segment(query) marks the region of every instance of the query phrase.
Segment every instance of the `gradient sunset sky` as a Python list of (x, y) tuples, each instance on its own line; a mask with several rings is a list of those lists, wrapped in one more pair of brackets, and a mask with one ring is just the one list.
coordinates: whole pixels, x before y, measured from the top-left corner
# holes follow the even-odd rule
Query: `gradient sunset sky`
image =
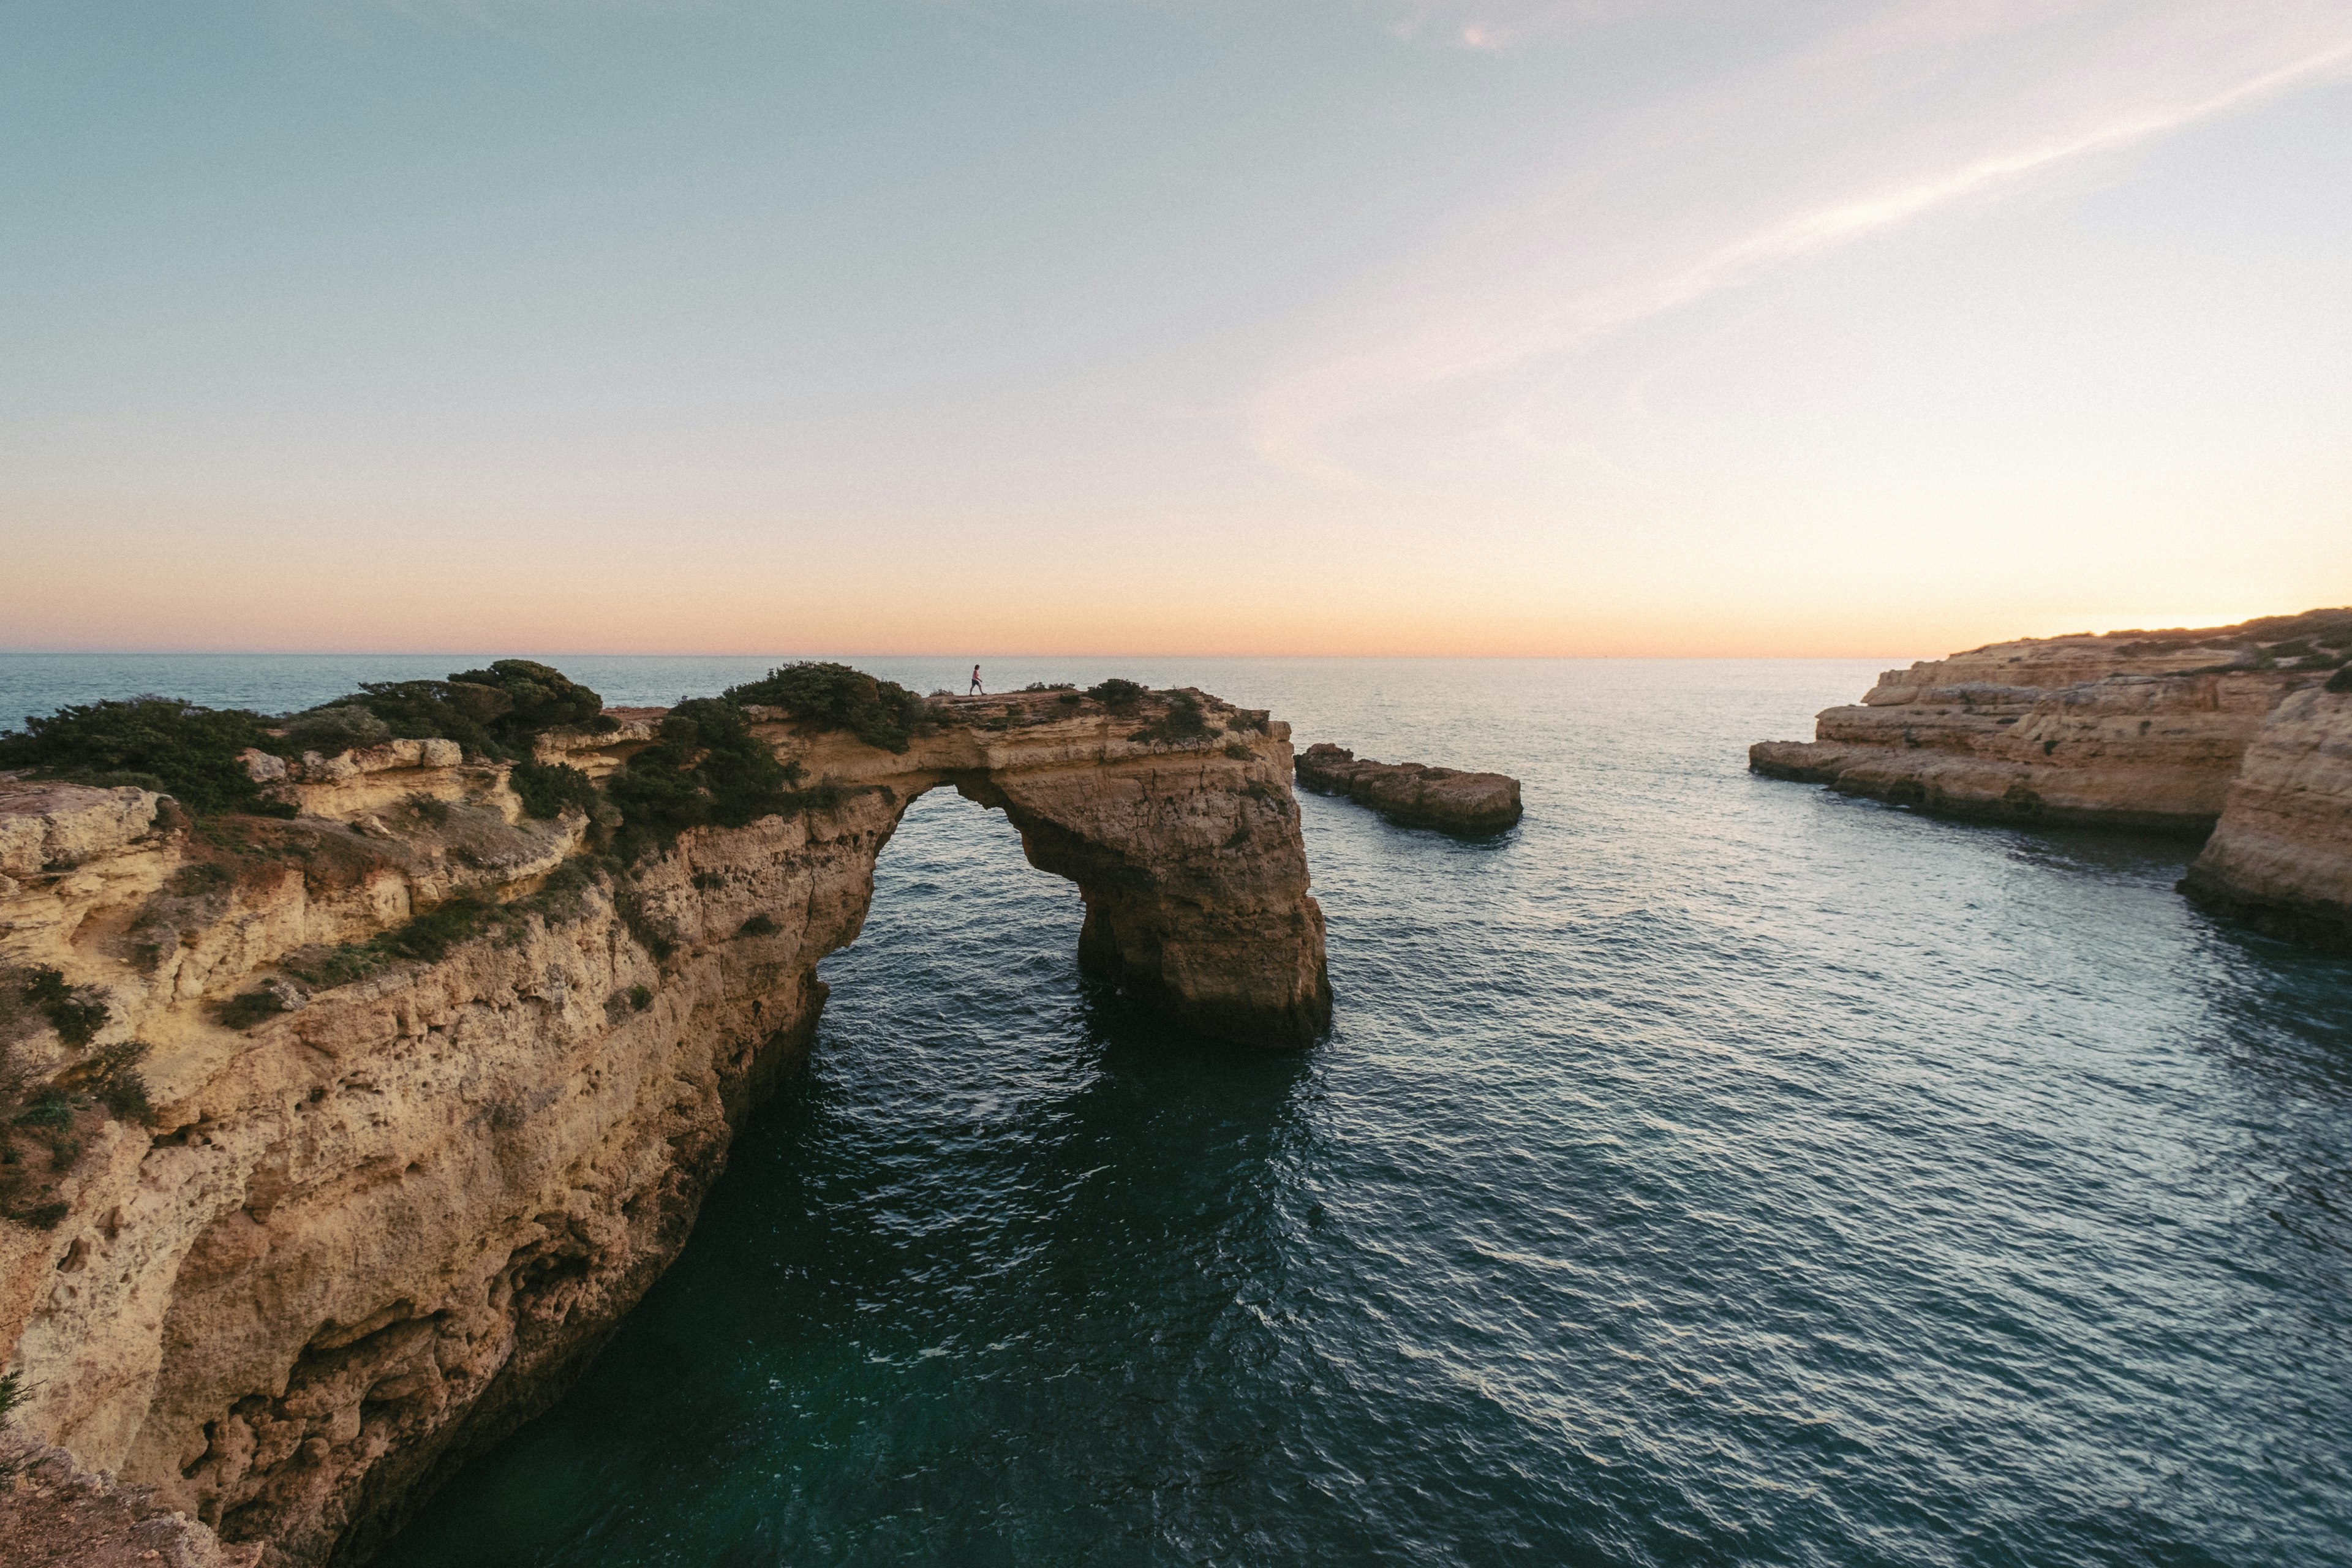
[(2352, 601), (2352, 6), (2340, 0), (406, 0), (159, 5), (13, 5), (0, 23), (0, 647), (860, 653), (1790, 654), (1924, 657), (2011, 635), (2217, 622)]

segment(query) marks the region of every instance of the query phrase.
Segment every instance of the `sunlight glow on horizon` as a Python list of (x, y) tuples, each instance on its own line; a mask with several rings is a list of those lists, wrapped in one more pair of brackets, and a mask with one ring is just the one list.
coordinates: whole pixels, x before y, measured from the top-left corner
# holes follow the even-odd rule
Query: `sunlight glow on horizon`
[(1296, 7), (887, 1), (798, 16), (662, 9), (582, 16), (515, 0), (232, 4), (182, 19), (81, 7), (32, 18), (0, 67), (1, 188), (18, 219), (0, 289), (0, 648), (286, 650), (566, 647), (603, 652), (1049, 655), (1927, 658), (2030, 635), (2228, 622), (2352, 601), (2352, 294), (2339, 286), (2352, 242), (2352, 18), (2336, 0), (1837, 0), (1783, 9), (1718, 0), (1304, 0)]

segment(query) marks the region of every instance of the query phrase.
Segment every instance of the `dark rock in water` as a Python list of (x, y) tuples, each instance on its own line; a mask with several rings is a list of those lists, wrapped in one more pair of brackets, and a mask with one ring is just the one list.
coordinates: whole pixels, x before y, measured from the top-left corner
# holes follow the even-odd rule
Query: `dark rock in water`
[(1491, 773), (1471, 773), (1412, 763), (1390, 763), (1357, 759), (1351, 751), (1328, 743), (1316, 743), (1296, 756), (1295, 768), (1300, 784), (1322, 793), (1342, 795), (1401, 825), (1431, 827), (1449, 832), (1473, 834), (1497, 832), (1517, 823), (1522, 816), (1519, 782), (1510, 776)]

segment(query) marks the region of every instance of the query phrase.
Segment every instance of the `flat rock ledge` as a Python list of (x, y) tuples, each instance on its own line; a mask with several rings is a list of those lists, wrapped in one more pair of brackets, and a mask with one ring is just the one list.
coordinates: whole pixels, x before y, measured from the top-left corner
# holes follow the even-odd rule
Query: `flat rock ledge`
[(1461, 771), (1415, 763), (1387, 763), (1356, 757), (1352, 751), (1322, 742), (1296, 755), (1296, 777), (1303, 786), (1324, 794), (1341, 795), (1398, 824), (1471, 835), (1496, 833), (1517, 824), (1523, 815), (1518, 780), (1501, 773)]

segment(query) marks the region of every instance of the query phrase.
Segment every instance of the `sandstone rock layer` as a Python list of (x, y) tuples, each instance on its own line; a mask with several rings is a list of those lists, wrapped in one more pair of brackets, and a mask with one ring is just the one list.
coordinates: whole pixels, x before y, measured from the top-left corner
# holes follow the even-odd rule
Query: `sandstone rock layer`
[(2002, 644), (1884, 674), (1859, 705), (1823, 710), (1814, 742), (1759, 742), (1748, 753), (1753, 771), (1956, 816), (2210, 835), (2180, 886), (2199, 904), (2292, 939), (2352, 952), (2352, 610), (2331, 610), (2207, 630), (2035, 639)]
[(1812, 742), (1765, 742), (1749, 750), (1753, 770), (1951, 815), (2202, 835), (2218, 821), (2249, 742), (2284, 697), (2328, 679), (2341, 655), (2313, 637), (2352, 639), (2352, 611), (2336, 611), (2208, 630), (2022, 639), (1885, 672), (1858, 705), (1823, 710)]
[[(24, 1004), (0, 1016), (10, 1061), (39, 1081), (86, 1084), (107, 1051), (141, 1041), (152, 1118), (61, 1108), (27, 1153), (30, 1187), (0, 1231), (0, 1349), (32, 1393), (13, 1419), (27, 1432), (284, 1565), (359, 1559), (457, 1464), (548, 1404), (679, 1250), (743, 1117), (795, 1067), (824, 1000), (816, 962), (856, 938), (872, 897), (874, 863), (912, 799), (944, 785), (1006, 813), (1034, 863), (1076, 880), (1086, 903), (1081, 957), (1208, 1031), (1267, 1047), (1303, 1045), (1328, 1022), (1321, 914), (1308, 892), (1284, 726), (1194, 694), (1211, 733), (1173, 743), (1138, 731), (1150, 719), (1049, 693), (940, 706), (941, 725), (899, 754), (768, 716), (756, 731), (824, 788), (794, 814), (688, 832), (627, 876), (586, 868), (587, 819), (530, 820), (499, 768), (415, 745), (303, 761), (275, 784), (302, 805), (296, 820), (189, 819), (147, 792), (0, 783), (0, 979), (12, 999), (50, 973), (106, 1018), (85, 1047)], [(614, 731), (547, 736), (541, 755), (605, 773), (650, 741), (659, 712), (622, 712)], [(463, 899), (495, 902), (497, 920), (434, 956), (386, 958), (384, 944)]]
[(2352, 953), (2352, 692), (2305, 689), (2284, 700), (2253, 738), (2215, 831), (2181, 883), (2181, 889), (2196, 902), (2276, 934), (2339, 952)]

